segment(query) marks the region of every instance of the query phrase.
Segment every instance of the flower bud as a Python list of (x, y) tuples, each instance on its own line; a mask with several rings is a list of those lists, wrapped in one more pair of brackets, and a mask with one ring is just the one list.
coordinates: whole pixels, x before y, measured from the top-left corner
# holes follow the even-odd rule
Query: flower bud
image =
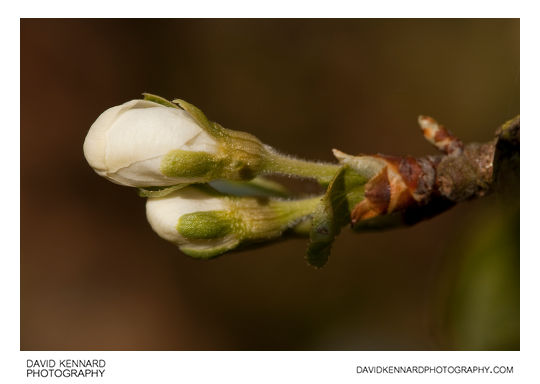
[[(162, 238), (176, 244), (182, 249), (186, 247), (193, 248), (194, 253), (197, 249), (201, 252), (210, 252), (224, 248), (237, 246), (238, 242), (234, 235), (230, 234), (231, 230), (223, 212), (229, 208), (228, 200), (220, 195), (209, 192), (194, 186), (190, 186), (170, 194), (165, 197), (147, 199), (146, 210), (147, 218), (154, 231)], [(214, 223), (216, 217), (222, 218)]]
[(246, 243), (265, 241), (279, 237), (285, 230), (294, 226), (310, 215), (320, 201), (320, 197), (301, 200), (286, 200), (231, 196), (223, 195), (207, 186), (190, 186), (161, 197), (148, 198), (146, 208), (147, 218), (154, 231), (161, 237), (175, 244), (185, 253), (193, 257), (207, 258), (216, 256)]
[(230, 131), (208, 121), (199, 110), (187, 103), (181, 102), (184, 110), (171, 103), (165, 104), (147, 100), (132, 100), (119, 106), (113, 107), (101, 114), (91, 127), (84, 142), (84, 153), (88, 162), (98, 174), (116, 183), (133, 187), (166, 186), (181, 184), (202, 183), (221, 178), (236, 180), (245, 180), (253, 178), (259, 169), (266, 151), (263, 145), (254, 137), (246, 133)]

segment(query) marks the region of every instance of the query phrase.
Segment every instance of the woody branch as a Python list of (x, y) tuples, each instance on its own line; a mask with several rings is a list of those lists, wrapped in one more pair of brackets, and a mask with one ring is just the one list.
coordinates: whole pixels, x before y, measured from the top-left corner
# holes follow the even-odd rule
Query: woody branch
[[(505, 123), (497, 130), (495, 138), (485, 143), (471, 143), (465, 144), (432, 118), (425, 116), (420, 116), (418, 121), (425, 138), (440, 151), (442, 155), (419, 157), (378, 155), (364, 156), (351, 156), (334, 149), (334, 154), (344, 164), (350, 165), (353, 169), (370, 160), (378, 163), (378, 171), (365, 185), (364, 199), (355, 205), (351, 212), (350, 222), (353, 228), (358, 230), (398, 225), (409, 225), (431, 217), (446, 210), (459, 202), (487, 195), (494, 190), (500, 175), (501, 164), (513, 157), (519, 156), (519, 141), (520, 120), (518, 116)], [(515, 160), (510, 172), (519, 172), (519, 157), (516, 164)], [(393, 220), (380, 220), (387, 215)]]

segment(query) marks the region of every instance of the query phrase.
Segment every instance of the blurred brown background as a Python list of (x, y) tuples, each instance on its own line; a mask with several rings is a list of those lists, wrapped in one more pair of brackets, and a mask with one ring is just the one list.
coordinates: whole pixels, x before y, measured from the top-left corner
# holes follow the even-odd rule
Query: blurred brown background
[(432, 115), (465, 141), (488, 141), (499, 124), (519, 113), (519, 20), (21, 20), (21, 350), (276, 349), (282, 350), (389, 349), (519, 349), (519, 257), (517, 216), (496, 196), (465, 203), (440, 216), (411, 228), (356, 235), (345, 229), (336, 242), (327, 267), (316, 271), (304, 262), (306, 241), (298, 239), (205, 261), (191, 259), (153, 233), (145, 218), (144, 201), (131, 189), (112, 184), (94, 173), (83, 158), (82, 143), (91, 124), (104, 109), (141, 96), (144, 91), (191, 101), (227, 128), (249, 131), (279, 150), (310, 159), (332, 161), (331, 147), (351, 153), (425, 154), (436, 153), (422, 137), (415, 120), (418, 114)]

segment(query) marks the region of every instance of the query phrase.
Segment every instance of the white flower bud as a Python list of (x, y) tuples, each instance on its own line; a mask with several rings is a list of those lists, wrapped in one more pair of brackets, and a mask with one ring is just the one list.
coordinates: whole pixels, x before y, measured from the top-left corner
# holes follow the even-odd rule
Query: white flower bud
[(197, 212), (216, 211), (226, 210), (228, 207), (226, 200), (222, 198), (209, 195), (202, 190), (196, 187), (189, 186), (183, 189), (178, 193), (169, 194), (168, 196), (159, 198), (149, 198), (146, 205), (146, 210), (147, 218), (153, 230), (166, 240), (181, 245), (190, 242), (177, 232), (177, 227), (179, 219), (183, 215)]
[(185, 101), (177, 99), (170, 102), (158, 96), (145, 94), (145, 100), (134, 100), (106, 110), (92, 125), (84, 142), (84, 153), (88, 162), (98, 174), (118, 184), (142, 188), (142, 196), (163, 196), (185, 185), (197, 183), (206, 183), (220, 179), (232, 181), (246, 181), (265, 173), (278, 173), (313, 178), (327, 184), (338, 170), (337, 165), (304, 161), (280, 154), (248, 133), (226, 129), (217, 123), (209, 121), (201, 110)]
[[(153, 230), (162, 238), (178, 245), (180, 249), (197, 256), (208, 257), (218, 254), (236, 246), (239, 242), (236, 236), (232, 231), (232, 221), (226, 218), (227, 213), (231, 208), (229, 199), (216, 193), (211, 193), (200, 187), (189, 186), (179, 191), (173, 192), (165, 197), (149, 198), (146, 205), (146, 212), (147, 218)], [(182, 222), (181, 218), (188, 218), (188, 223)]]
[(97, 173), (117, 183), (129, 186), (165, 186), (199, 181), (200, 175), (190, 169), (180, 176), (168, 176), (163, 173), (162, 162), (163, 158), (174, 149), (181, 154), (195, 153), (195, 161), (199, 166), (218, 152), (218, 144), (215, 138), (208, 134), (184, 109), (167, 107), (151, 101), (143, 100), (133, 100), (107, 110), (99, 116), (90, 129), (84, 143), (84, 153), (87, 160)]
[(287, 229), (294, 226), (311, 214), (320, 201), (320, 197), (298, 200), (263, 199), (250, 197), (224, 196), (207, 186), (189, 186), (173, 192), (164, 197), (152, 197), (147, 200), (146, 211), (148, 221), (155, 232), (161, 237), (175, 244), (185, 253), (193, 257), (206, 258), (213, 257), (235, 248), (244, 243), (265, 241), (277, 238)]

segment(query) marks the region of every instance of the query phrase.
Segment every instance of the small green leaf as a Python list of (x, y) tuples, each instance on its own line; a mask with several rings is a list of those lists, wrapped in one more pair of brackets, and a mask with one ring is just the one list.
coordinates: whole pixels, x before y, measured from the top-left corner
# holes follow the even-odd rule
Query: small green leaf
[(327, 199), (323, 199), (323, 203), (318, 208), (315, 212), (312, 221), (312, 227), (310, 233), (310, 241), (307, 253), (307, 260), (309, 264), (317, 268), (319, 268), (325, 265), (329, 256), (332, 244), (339, 231), (335, 227), (333, 211), (330, 203)]
[(162, 197), (167, 195), (175, 191), (184, 188), (190, 184), (176, 184), (178, 185), (159, 187), (146, 187), (138, 189), (138, 195), (141, 197)]
[(148, 93), (143, 93), (143, 96), (144, 100), (152, 101), (153, 102), (169, 107), (178, 109), (179, 107), (175, 104), (171, 102), (160, 96)]
[(347, 166), (343, 166), (337, 173), (329, 185), (326, 192), (314, 214), (312, 221), (312, 226), (310, 234), (310, 241), (307, 253), (307, 260), (310, 265), (319, 268), (325, 265), (328, 259), (334, 239), (340, 233), (341, 227), (347, 224), (350, 220), (350, 211), (357, 203), (363, 199), (363, 190), (366, 179)]

